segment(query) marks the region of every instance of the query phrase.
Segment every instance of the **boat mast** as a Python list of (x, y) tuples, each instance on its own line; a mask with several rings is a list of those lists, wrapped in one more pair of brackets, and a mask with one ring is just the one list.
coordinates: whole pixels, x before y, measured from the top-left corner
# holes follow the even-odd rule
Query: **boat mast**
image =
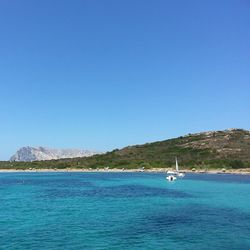
[(177, 157), (175, 158), (176, 160), (176, 171), (179, 172), (178, 164)]

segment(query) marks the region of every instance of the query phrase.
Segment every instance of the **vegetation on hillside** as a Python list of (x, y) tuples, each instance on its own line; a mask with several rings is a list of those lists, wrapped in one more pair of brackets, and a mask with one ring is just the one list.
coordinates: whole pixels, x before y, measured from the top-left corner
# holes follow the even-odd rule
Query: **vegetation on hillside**
[(166, 168), (173, 167), (175, 163), (175, 157), (178, 157), (180, 166), (185, 169), (194, 167), (199, 168), (239, 168), (250, 167), (250, 131), (239, 129), (191, 134), (173, 139), (140, 145), (130, 146), (119, 150), (117, 149), (102, 155), (97, 155), (90, 157), (67, 159), (45, 161), (23, 162), (0, 162), (0, 169), (22, 169), (35, 168), (39, 169), (44, 168), (55, 168), (59, 169), (68, 168), (89, 168), (93, 169), (102, 168), (122, 168), (131, 169), (144, 167), (145, 169), (154, 168)]

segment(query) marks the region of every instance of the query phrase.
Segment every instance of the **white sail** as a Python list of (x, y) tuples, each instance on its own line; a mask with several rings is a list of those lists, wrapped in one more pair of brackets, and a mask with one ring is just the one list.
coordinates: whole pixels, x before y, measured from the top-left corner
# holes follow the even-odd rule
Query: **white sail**
[(178, 174), (179, 170), (177, 158), (176, 156), (176, 171)]

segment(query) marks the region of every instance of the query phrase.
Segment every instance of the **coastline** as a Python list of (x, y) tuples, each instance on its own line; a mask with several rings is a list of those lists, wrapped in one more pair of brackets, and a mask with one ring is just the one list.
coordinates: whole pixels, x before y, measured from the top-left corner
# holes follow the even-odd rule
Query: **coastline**
[[(150, 173), (165, 173), (169, 170), (173, 170), (169, 168), (157, 168), (141, 170), (142, 169), (76, 169), (72, 168), (68, 169), (53, 169), (49, 168), (51, 169), (24, 169), (26, 170), (20, 169), (0, 169), (0, 173), (14, 173), (19, 172), (23, 173), (48, 172), (60, 172), (64, 173), (69, 172), (74, 172), (93, 173), (137, 173), (141, 172)], [(250, 175), (250, 168), (245, 168), (243, 169), (220, 169), (202, 170), (198, 169), (194, 170), (186, 169), (181, 170), (180, 172), (188, 173), (207, 174), (237, 174)]]

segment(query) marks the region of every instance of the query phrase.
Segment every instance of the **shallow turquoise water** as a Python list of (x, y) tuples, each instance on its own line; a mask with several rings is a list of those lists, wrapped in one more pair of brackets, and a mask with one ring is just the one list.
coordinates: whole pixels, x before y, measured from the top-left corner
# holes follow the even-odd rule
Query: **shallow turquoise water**
[(140, 249), (250, 249), (250, 176), (228, 175), (191, 174), (174, 183), (166, 182), (164, 174), (132, 173), (0, 173), (0, 249)]

